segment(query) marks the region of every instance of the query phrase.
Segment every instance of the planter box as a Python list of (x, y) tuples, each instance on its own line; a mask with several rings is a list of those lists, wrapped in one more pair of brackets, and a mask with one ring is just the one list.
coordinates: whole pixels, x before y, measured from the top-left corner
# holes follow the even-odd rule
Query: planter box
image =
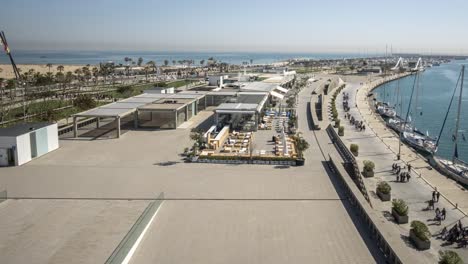
[(352, 152), (353, 155), (357, 157), (358, 156), (358, 152)]
[(363, 170), (362, 175), (363, 173), (363, 176), (367, 178), (374, 177), (374, 171), (369, 171)]
[(382, 201), (390, 201), (391, 197), (391, 193), (387, 194), (382, 193), (378, 191), (376, 191), (376, 193)]
[(394, 216), (395, 220), (398, 224), (404, 224), (408, 223), (409, 219), (408, 215), (404, 216), (399, 215), (392, 207), (392, 215)]
[(410, 239), (417, 249), (421, 250), (425, 250), (429, 249), (431, 245), (431, 241), (424, 241), (420, 239), (414, 234), (413, 230), (410, 230)]
[(296, 159), (296, 166), (304, 166), (305, 160), (303, 159)]

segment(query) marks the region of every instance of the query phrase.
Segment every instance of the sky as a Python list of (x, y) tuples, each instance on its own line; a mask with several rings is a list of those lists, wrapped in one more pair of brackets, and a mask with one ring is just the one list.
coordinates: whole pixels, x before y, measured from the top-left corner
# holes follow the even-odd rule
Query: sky
[(4, 30), (11, 47), (17, 50), (88, 50), (143, 51), (252, 52), (324, 52), (381, 53), (392, 47), (394, 53), (401, 52), (468, 54), (468, 0), (389, 0), (321, 0), (249, 0), (224, 1), (220, 0), (35, 0), (2, 0), (0, 12), (0, 29)]

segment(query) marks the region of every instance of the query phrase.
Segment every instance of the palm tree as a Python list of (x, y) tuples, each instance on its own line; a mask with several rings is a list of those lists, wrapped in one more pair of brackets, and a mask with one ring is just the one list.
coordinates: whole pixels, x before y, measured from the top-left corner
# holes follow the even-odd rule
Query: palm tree
[(143, 62), (143, 58), (141, 57), (139, 57), (137, 63), (138, 66), (141, 66)]
[(48, 66), (49, 70), (48, 72), (50, 73), (51, 71), (52, 64), (51, 63), (47, 63), (46, 66), (47, 68)]
[(97, 67), (93, 67), (92, 70), (92, 74), (95, 78), (95, 82), (97, 85), (99, 73), (99, 69)]
[(151, 67), (154, 73), (156, 70), (156, 65), (155, 61), (151, 61), (153, 60), (149, 61), (145, 64)]
[(164, 60), (164, 65), (167, 66), (169, 65), (169, 60), (165, 59), (167, 60)]
[(64, 70), (64, 66), (63, 65), (59, 65), (57, 68), (57, 69), (61, 74)]

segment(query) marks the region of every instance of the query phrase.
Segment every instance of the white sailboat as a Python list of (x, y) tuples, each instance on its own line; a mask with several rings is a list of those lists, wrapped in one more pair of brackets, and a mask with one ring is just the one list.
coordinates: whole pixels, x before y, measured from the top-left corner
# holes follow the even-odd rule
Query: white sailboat
[[(430, 160), (432, 165), (438, 170), (442, 173), (463, 184), (468, 186), (468, 163), (461, 161), (458, 157), (458, 143), (459, 143), (461, 107), (463, 90), (463, 84), (465, 67), (463, 64), (460, 76), (461, 80), (460, 92), (459, 96), (458, 105), (455, 133), (453, 137), (454, 139), (454, 151), (451, 160), (438, 157), (434, 155)], [(452, 103), (453, 96), (449, 106), (440, 134), (442, 134), (449, 111)], [(453, 94), (455, 95), (456, 88)], [(458, 81), (457, 84), (458, 87)]]

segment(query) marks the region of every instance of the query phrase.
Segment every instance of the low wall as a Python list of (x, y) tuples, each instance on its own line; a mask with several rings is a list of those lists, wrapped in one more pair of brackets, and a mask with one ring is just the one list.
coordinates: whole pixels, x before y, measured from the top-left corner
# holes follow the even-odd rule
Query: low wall
[(345, 162), (345, 167), (358, 188), (368, 202), (371, 207), (372, 207), (371, 201), (367, 191), (358, 165), (356, 160), (354, 156), (338, 135), (334, 129), (330, 124), (326, 129), (329, 136), (337, 150), (340, 155)]
[(338, 178), (345, 192), (350, 203), (356, 210), (354, 211), (357, 215), (364, 223), (371, 235), (371, 237), (385, 258), (387, 263), (392, 263), (396, 264), (405, 263), (419, 263), (416, 256), (415, 256), (407, 249), (405, 244), (401, 239), (399, 235), (395, 236), (392, 231), (385, 226), (388, 223), (383, 223), (379, 218), (378, 212), (374, 211), (366, 201), (364, 197), (358, 194), (360, 193), (356, 186), (345, 176), (346, 172), (343, 167), (334, 162), (339, 158), (329, 155), (328, 165), (330, 169)]
[(209, 159), (199, 158), (193, 162), (199, 163), (203, 163), (224, 164), (245, 164), (266, 165), (278, 165), (295, 166), (297, 161), (293, 160), (272, 160), (264, 159), (261, 160), (253, 158), (252, 160), (248, 159), (233, 159), (229, 160), (229, 159), (224, 160), (218, 159)]

